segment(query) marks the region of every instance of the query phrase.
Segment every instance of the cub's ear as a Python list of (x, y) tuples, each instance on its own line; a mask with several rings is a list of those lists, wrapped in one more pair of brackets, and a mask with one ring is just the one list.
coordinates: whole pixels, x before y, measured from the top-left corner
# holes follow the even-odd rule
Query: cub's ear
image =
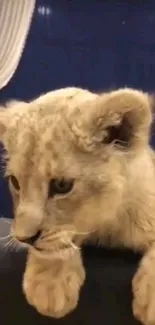
[(150, 128), (152, 120), (152, 98), (147, 94), (140, 91), (126, 88), (114, 91), (97, 96), (83, 112), (83, 126), (87, 135), (92, 140), (92, 144), (96, 142), (96, 145), (100, 143), (108, 145), (110, 144), (117, 145), (117, 148), (121, 149), (123, 148), (128, 149), (141, 148), (148, 145), (150, 132)]

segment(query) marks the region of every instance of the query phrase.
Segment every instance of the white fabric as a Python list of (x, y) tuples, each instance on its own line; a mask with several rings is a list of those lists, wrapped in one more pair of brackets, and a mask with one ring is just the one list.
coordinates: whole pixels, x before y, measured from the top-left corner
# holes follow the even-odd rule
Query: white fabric
[(0, 89), (7, 85), (7, 84), (15, 73), (17, 67), (22, 54), (31, 22), (32, 17), (35, 6), (35, 0), (0, 0)]

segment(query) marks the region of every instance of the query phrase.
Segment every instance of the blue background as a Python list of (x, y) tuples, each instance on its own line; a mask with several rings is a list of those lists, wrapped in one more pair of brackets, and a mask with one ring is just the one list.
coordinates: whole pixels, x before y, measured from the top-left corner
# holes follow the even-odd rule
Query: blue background
[[(0, 102), (10, 99), (22, 99), (26, 100), (37, 96), (41, 93), (54, 89), (67, 86), (79, 86), (96, 91), (106, 90), (125, 86), (129, 86), (153, 92), (155, 88), (155, 0), (147, 0), (143, 1), (133, 0), (116, 1), (111, 0), (38, 0), (34, 14), (32, 23), (23, 54), (18, 67), (14, 76), (7, 86), (0, 91)], [(6, 181), (2, 177), (2, 171), (0, 177), (0, 216), (12, 217), (11, 199), (9, 195)], [(155, 138), (152, 133), (151, 143), (155, 146)]]

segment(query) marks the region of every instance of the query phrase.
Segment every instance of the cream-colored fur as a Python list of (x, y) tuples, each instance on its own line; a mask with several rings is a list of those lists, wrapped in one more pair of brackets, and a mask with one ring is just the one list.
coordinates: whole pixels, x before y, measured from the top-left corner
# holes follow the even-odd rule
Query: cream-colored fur
[[(149, 136), (152, 119), (152, 101), (148, 95), (140, 91), (129, 89), (122, 89), (97, 95), (85, 90), (74, 88), (66, 88), (48, 93), (28, 103), (14, 103), (0, 112), (0, 134), (7, 153), (6, 158), (7, 163), (6, 176), (10, 178), (10, 188), (13, 198), (15, 216), (12, 229), (15, 237), (22, 241), (27, 238), (33, 236), (39, 231), (41, 232), (34, 245), (29, 247), (29, 253), (23, 283), (23, 288), (28, 302), (36, 308), (42, 314), (58, 318), (64, 316), (75, 308), (79, 299), (80, 290), (85, 278), (85, 273), (81, 258), (80, 247), (85, 241), (113, 246), (128, 247), (145, 254), (133, 281), (133, 313), (146, 325), (155, 325), (155, 156), (149, 145)], [(57, 194), (48, 199), (49, 182), (53, 179), (74, 180), (73, 189), (64, 195)], [(15, 176), (19, 184), (20, 190), (14, 188), (11, 182), (11, 175)]]

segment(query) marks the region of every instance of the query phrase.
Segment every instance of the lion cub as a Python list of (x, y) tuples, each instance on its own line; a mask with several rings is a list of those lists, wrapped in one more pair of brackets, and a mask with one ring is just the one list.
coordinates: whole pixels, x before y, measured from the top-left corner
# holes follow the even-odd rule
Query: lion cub
[(84, 282), (85, 272), (81, 258), (80, 247), (86, 241), (105, 243), (113, 246), (128, 247), (144, 253), (139, 269), (133, 280), (133, 311), (135, 316), (145, 324), (150, 325), (155, 324), (155, 156), (149, 145), (149, 136), (152, 119), (152, 99), (143, 92), (127, 88), (98, 95), (78, 88), (66, 88), (48, 93), (28, 103), (15, 102), (6, 109), (2, 109), (0, 113), (0, 136), (6, 150), (6, 175), (9, 179), (9, 183), (14, 203), (14, 219), (12, 227), (15, 238), (29, 246), (29, 253), (23, 283), (23, 289), (29, 303), (35, 307), (42, 314), (57, 318), (64, 316), (75, 308), (79, 299), (80, 289)]

